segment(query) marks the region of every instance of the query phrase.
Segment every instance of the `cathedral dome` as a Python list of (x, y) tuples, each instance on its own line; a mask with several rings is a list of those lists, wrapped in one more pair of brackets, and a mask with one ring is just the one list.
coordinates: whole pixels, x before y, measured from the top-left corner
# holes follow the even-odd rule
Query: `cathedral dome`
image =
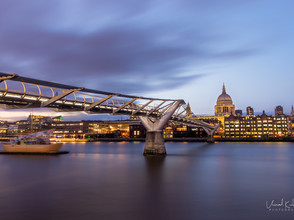
[(222, 94), (218, 96), (217, 102), (215, 106), (215, 115), (218, 116), (235, 115), (235, 105), (233, 105), (232, 98), (226, 93), (226, 89), (224, 83), (223, 85)]
[(226, 92), (225, 86), (223, 84), (223, 88), (222, 93), (218, 98), (217, 101), (217, 105), (231, 105), (233, 104), (232, 99)]

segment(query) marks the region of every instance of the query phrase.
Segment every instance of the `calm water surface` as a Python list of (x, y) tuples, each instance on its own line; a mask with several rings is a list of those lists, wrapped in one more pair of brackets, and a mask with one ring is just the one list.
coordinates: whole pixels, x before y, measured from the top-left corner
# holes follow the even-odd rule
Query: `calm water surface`
[(70, 150), (70, 154), (50, 156), (0, 155), (0, 220), (19, 219), (122, 219), (216, 219), (294, 219), (294, 211), (269, 211), (266, 207), (266, 201), (280, 203), (281, 199), (290, 200), (294, 198), (294, 143), (218, 143), (214, 144), (198, 143), (166, 143), (168, 155), (164, 157), (153, 156), (147, 157), (142, 156), (144, 143), (69, 143), (64, 145), (63, 150)]

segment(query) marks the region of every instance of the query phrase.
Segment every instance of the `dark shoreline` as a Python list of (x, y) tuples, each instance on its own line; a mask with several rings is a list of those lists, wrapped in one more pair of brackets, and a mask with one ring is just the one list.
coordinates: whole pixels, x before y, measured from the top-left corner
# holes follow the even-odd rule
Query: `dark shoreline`
[[(282, 138), (243, 138), (239, 139), (231, 138), (215, 138), (214, 140), (217, 142), (294, 142), (294, 137), (284, 137)], [(79, 139), (71, 141), (65, 141), (68, 142), (96, 142), (145, 142), (145, 138), (98, 138), (100, 139), (90, 140), (84, 141)], [(208, 138), (167, 138), (166, 137), (165, 142), (206, 142)], [(0, 139), (0, 142), (9, 142), (9, 139), (6, 140)]]
[[(218, 142), (294, 142), (294, 138), (290, 137), (284, 138), (286, 137), (282, 138), (244, 138), (240, 139), (226, 138), (215, 138), (215, 141)], [(92, 140), (88, 142), (100, 142), (98, 141), (105, 142), (124, 142), (122, 141), (129, 142), (145, 142), (145, 138), (99, 138), (101, 139)], [(166, 137), (165, 142), (206, 142), (207, 140), (207, 138), (167, 138)]]

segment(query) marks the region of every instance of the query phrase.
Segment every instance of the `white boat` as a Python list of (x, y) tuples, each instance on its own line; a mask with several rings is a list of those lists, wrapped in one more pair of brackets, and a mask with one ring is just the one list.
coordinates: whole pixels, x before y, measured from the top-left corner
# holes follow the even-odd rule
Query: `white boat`
[(24, 136), (20, 136), (16, 137), (10, 139), (10, 143), (3, 143), (2, 145), (4, 149), (6, 152), (31, 153), (54, 153), (58, 151), (62, 147), (62, 143), (50, 143), (49, 139), (52, 133), (51, 129), (50, 131), (45, 131), (32, 134)]

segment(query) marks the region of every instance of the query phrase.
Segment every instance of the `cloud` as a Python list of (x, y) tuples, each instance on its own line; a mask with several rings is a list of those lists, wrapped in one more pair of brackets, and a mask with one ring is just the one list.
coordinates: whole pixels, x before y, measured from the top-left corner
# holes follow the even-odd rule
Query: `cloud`
[[(124, 93), (131, 93), (135, 94), (153, 91), (165, 90), (181, 86), (205, 75), (197, 71), (197, 67), (217, 59), (219, 61), (236, 58), (240, 58), (254, 55), (256, 51), (240, 48), (218, 49), (215, 45), (225, 43), (224, 37), (212, 31), (209, 22), (205, 25), (197, 20), (197, 12), (212, 7), (200, 2), (189, 9), (178, 1), (152, 1), (144, 3), (132, 0), (119, 2), (115, 1), (90, 1), (86, 3), (82, 1), (62, 1), (39, 2), (29, 1), (15, 5), (15, 2), (6, 0), (0, 10), (0, 64), (2, 72), (15, 72), (21, 75), (96, 89)], [(214, 7), (220, 7), (219, 3)]]

